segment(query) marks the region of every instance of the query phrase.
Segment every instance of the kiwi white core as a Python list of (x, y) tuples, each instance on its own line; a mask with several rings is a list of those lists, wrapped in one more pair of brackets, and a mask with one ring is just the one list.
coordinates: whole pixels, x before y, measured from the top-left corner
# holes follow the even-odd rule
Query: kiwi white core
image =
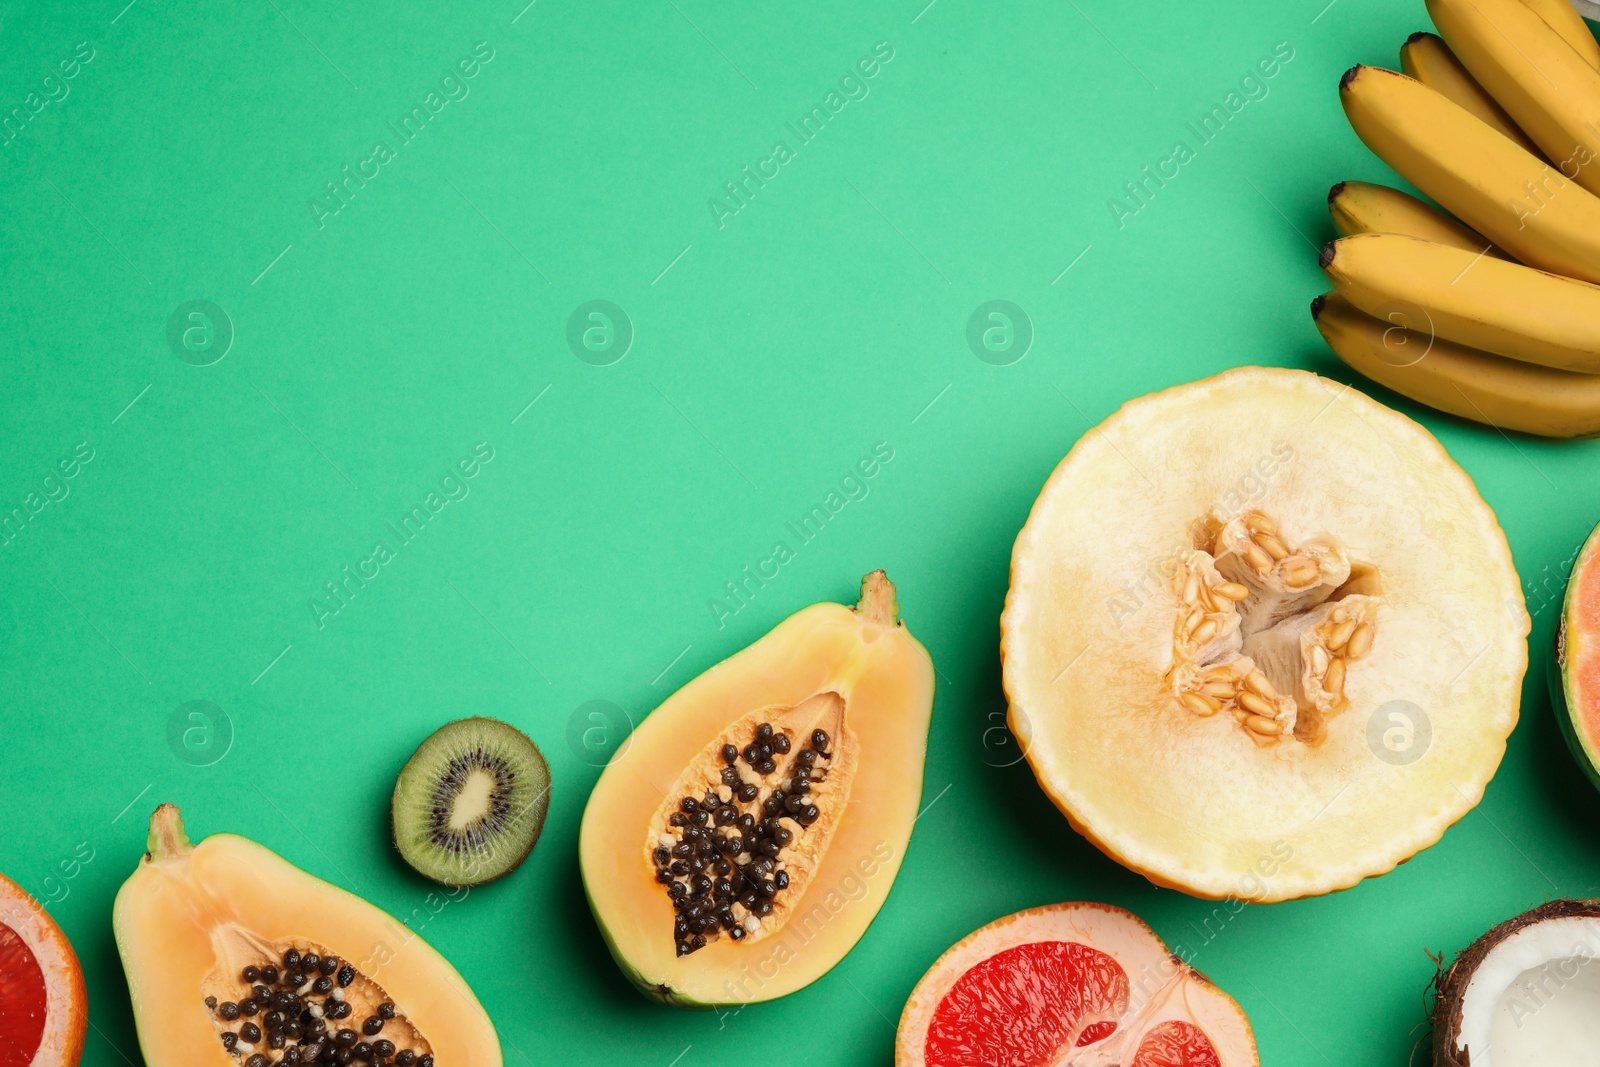
[(482, 769), (474, 769), (467, 777), (454, 800), (449, 817), (449, 827), (453, 830), (466, 830), (488, 816), (491, 812), (493, 794), (499, 782), (494, 775)]
[(1475, 970), (1462, 1000), (1458, 1050), (1470, 1053), (1472, 1067), (1543, 1067), (1596, 1062), (1596, 1049), (1600, 1047), (1600, 918), (1567, 917), (1533, 923), (1506, 938), (1490, 951)]

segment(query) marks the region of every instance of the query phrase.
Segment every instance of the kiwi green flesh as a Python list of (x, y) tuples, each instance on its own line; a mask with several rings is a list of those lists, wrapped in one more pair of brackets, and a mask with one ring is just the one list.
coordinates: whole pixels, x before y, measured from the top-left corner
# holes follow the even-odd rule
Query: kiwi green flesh
[(395, 844), (405, 861), (427, 878), (450, 886), (477, 885), (501, 877), (520, 865), (539, 838), (548, 807), (550, 783), (549, 767), (537, 746), (516, 728), (492, 718), (475, 717), (446, 724), (422, 743), (400, 773), (391, 803)]

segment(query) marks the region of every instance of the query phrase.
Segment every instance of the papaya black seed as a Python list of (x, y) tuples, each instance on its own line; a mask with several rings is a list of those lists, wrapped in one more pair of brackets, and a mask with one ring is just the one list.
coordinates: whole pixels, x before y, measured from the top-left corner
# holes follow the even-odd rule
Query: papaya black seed
[(772, 840), (781, 847), (789, 845), (793, 839), (793, 832), (781, 826), (774, 832)]
[(687, 842), (681, 842), (671, 848), (672, 856), (682, 859), (686, 859), (691, 855), (693, 850), (691, 844)]
[(773, 774), (776, 770), (776, 764), (769, 756), (761, 761), (756, 765), (757, 771), (764, 776)]
[(328, 977), (324, 976), (316, 979), (312, 987), (312, 992), (318, 995), (325, 995), (332, 991), (333, 985), (333, 980)]
[(763, 896), (770, 897), (775, 895), (777, 891), (777, 887), (774, 880), (769, 879), (761, 882), (758, 890)]
[(725, 826), (735, 821), (737, 817), (737, 811), (731, 806), (723, 805), (716, 810), (714, 818), (717, 826)]
[(352, 1051), (355, 1059), (365, 1062), (371, 1062), (374, 1056), (373, 1049), (371, 1045), (365, 1042), (361, 1042), (356, 1045)]
[(424, 1054), (417, 1060), (416, 1067), (434, 1067), (434, 1058), (432, 1054)]
[(763, 722), (758, 725), (756, 731), (756, 738), (761, 741), (765, 741), (770, 740), (773, 735), (773, 729), (770, 723)]
[(283, 1029), (285, 1018), (282, 1012), (277, 1010), (270, 1010), (263, 1017), (263, 1024), (269, 1032)]
[(358, 1035), (352, 1030), (348, 1028), (341, 1028), (335, 1036), (335, 1043), (339, 1046), (348, 1048), (354, 1046), (358, 1040)]
[(287, 1044), (287, 1039), (282, 1032), (268, 1034), (267, 1043), (269, 1049), (276, 1051), (284, 1049)]
[(765, 899), (758, 900), (754, 909), (756, 915), (760, 917), (765, 917), (770, 915), (773, 909), (772, 901)]
[(773, 880), (775, 885), (778, 890), (786, 889), (790, 883), (790, 879), (788, 873), (783, 870), (779, 870), (775, 875)]
[(318, 954), (314, 953), (306, 953), (301, 956), (300, 969), (305, 972), (314, 972), (320, 963), (320, 958)]
[(246, 966), (243, 970), (242, 974), (243, 980), (246, 984), (253, 984), (260, 979), (260, 970), (254, 966)]
[(764, 741), (757, 746), (758, 752), (763, 759), (770, 759), (773, 753), (772, 747), (769, 741)]
[(736, 855), (743, 850), (743, 840), (737, 835), (733, 835), (722, 838), (720, 845), (723, 852), (732, 855)]
[(755, 826), (755, 820), (753, 815), (747, 814), (742, 814), (735, 823), (742, 832), (748, 833), (754, 830)]
[(322, 959), (319, 966), (320, 973), (326, 976), (332, 976), (337, 972), (340, 966), (340, 961), (337, 957), (327, 956)]
[(395, 1061), (396, 1067), (413, 1067), (416, 1057), (414, 1050), (406, 1049), (398, 1052), (395, 1057)]
[(686, 816), (680, 812), (675, 812), (669, 818), (669, 825), (676, 827), (683, 827), (688, 825), (688, 821)]
[(339, 1049), (336, 1055), (336, 1063), (342, 1066), (352, 1063), (354, 1059), (354, 1054), (353, 1049)]
[(713, 884), (711, 879), (707, 876), (703, 874), (698, 874), (694, 876), (692, 884), (693, 891), (698, 895), (703, 895), (710, 892)]
[(284, 985), (291, 988), (297, 989), (306, 982), (306, 977), (304, 973), (297, 969), (291, 969), (285, 976), (284, 981)]
[(253, 1023), (246, 1023), (239, 1029), (239, 1034), (240, 1040), (247, 1043), (254, 1044), (260, 1040), (262, 1035), (259, 1026)]
[(681, 957), (687, 955), (691, 950), (687, 942), (680, 940), (676, 942), (676, 956)]
[(695, 935), (691, 942), (692, 950), (697, 950), (706, 946), (707, 940), (703, 935)]
[(689, 866), (686, 860), (676, 860), (671, 865), (669, 869), (671, 873), (680, 876), (687, 876), (690, 872)]
[(337, 977), (338, 984), (341, 988), (349, 986), (353, 981), (356, 973), (354, 967), (347, 963), (339, 970)]
[(269, 1067), (270, 1062), (264, 1054), (256, 1053), (248, 1058), (245, 1062), (245, 1067)]
[(783, 810), (783, 801), (770, 797), (762, 802), (762, 810), (768, 816), (776, 816), (779, 812)]
[(811, 783), (807, 779), (797, 777), (790, 782), (790, 793), (794, 795), (801, 796), (811, 791)]
[(280, 977), (280, 973), (278, 968), (269, 964), (261, 968), (259, 974), (261, 982), (269, 986), (277, 984)]
[(691, 813), (698, 810), (699, 805), (694, 797), (684, 796), (680, 802), (680, 807), (683, 812), (687, 813)]
[(704, 810), (698, 810), (689, 816), (690, 822), (697, 827), (703, 827), (707, 822), (709, 818), (709, 813)]
[(221, 1040), (226, 1049), (233, 1050), (238, 1041), (238, 1037), (237, 1033), (229, 1031), (224, 1031), (221, 1035)]
[(817, 757), (817, 753), (810, 749), (805, 749), (798, 753), (796, 758), (797, 764), (801, 766), (810, 767), (815, 761)]
[(218, 1003), (217, 997), (209, 996), (205, 998), (204, 1002), (208, 1009), (215, 1009)]
[(373, 1053), (377, 1056), (384, 1058), (392, 1057), (395, 1053), (395, 1046), (392, 1042), (385, 1039), (380, 1039), (372, 1044)]
[(295, 968), (299, 963), (301, 959), (301, 955), (298, 950), (291, 948), (284, 953), (282, 961), (285, 967), (289, 969)]
[(269, 1004), (272, 996), (272, 992), (267, 986), (258, 984), (251, 990), (251, 998), (255, 1000), (259, 1005), (265, 1006)]
[(283, 1032), (289, 1040), (300, 1041), (304, 1032), (300, 1023), (296, 1022), (291, 1022), (285, 1025)]
[(712, 869), (716, 874), (725, 876), (729, 874), (731, 870), (731, 866), (728, 860), (724, 858), (717, 858), (712, 865)]
[(742, 925), (735, 925), (730, 928), (728, 932), (731, 939), (735, 941), (742, 941), (746, 935), (746, 931)]
[(759, 789), (754, 783), (746, 783), (739, 788), (738, 793), (740, 800), (747, 803), (755, 800), (759, 794)]
[(347, 1018), (352, 1014), (353, 1010), (352, 1006), (346, 1001), (336, 1001), (325, 1008), (325, 1015), (336, 1020)]
[(773, 737), (771, 743), (773, 752), (780, 754), (787, 754), (791, 749), (791, 743), (787, 733), (780, 733)]
[(231, 1002), (222, 1002), (216, 1010), (219, 1017), (227, 1021), (231, 1021), (239, 1018), (241, 1014), (237, 1003)]
[(238, 1003), (238, 1011), (240, 1015), (247, 1017), (253, 1016), (258, 1013), (259, 1008), (258, 1004), (251, 998), (245, 998)]
[(653, 851), (652, 856), (654, 862), (658, 867), (666, 864), (670, 862), (671, 856), (670, 850), (664, 847), (659, 847)]
[(384, 1020), (375, 1015), (367, 1018), (362, 1025), (362, 1033), (368, 1036), (373, 1036), (382, 1031)]
[(738, 748), (732, 744), (723, 744), (721, 751), (722, 758), (727, 764), (732, 765), (737, 761), (739, 753)]
[(825, 730), (818, 728), (813, 731), (810, 739), (812, 747), (820, 753), (825, 753), (829, 741), (829, 737)]
[(720, 780), (723, 785), (731, 787), (736, 787), (742, 780), (737, 771), (732, 767), (725, 767), (720, 774)]

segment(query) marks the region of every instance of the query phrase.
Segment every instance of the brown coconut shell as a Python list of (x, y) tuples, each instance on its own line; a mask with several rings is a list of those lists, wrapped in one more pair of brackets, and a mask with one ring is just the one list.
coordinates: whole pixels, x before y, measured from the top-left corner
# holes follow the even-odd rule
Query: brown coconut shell
[(1449, 968), (1436, 976), (1434, 1005), (1431, 1015), (1433, 1034), (1433, 1062), (1436, 1067), (1470, 1067), (1470, 1052), (1458, 1050), (1457, 1044), (1462, 1025), (1461, 1010), (1467, 988), (1478, 967), (1499, 944), (1522, 929), (1543, 921), (1572, 917), (1600, 919), (1600, 899), (1558, 899), (1529, 910), (1495, 926), (1458, 955)]

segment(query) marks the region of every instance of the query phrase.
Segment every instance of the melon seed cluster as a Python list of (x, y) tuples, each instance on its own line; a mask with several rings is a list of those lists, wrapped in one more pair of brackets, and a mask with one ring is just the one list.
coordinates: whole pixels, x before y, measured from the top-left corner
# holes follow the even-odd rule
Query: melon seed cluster
[(360, 1064), (376, 1067), (434, 1067), (434, 1055), (398, 1048), (392, 1040), (380, 1037), (386, 1023), (396, 1018), (395, 1004), (385, 1001), (357, 1027), (332, 1025), (351, 1017), (354, 1010), (344, 993), (358, 975), (354, 966), (335, 957), (290, 948), (283, 955), (281, 968), (270, 963), (245, 967), (241, 973), (246, 992), (237, 1000), (219, 1002), (216, 996), (205, 997), (205, 1003), (226, 1028), (220, 1035), (223, 1046), (245, 1067), (303, 1067)]
[(823, 729), (812, 730), (807, 747), (796, 753), (790, 775), (763, 796), (763, 784), (742, 776), (740, 761), (762, 779), (777, 772), (776, 758), (791, 752), (792, 738), (763, 721), (743, 750), (731, 743), (723, 745), (720, 786), (708, 787), (702, 796), (684, 795), (652, 854), (658, 882), (665, 887), (675, 909), (674, 938), (679, 957), (698, 950), (723, 932), (736, 942), (760, 929), (760, 920), (773, 912), (773, 899), (790, 885), (790, 875), (778, 862), (785, 848), (821, 817), (820, 809), (809, 798), (813, 783), (826, 779), (830, 739)]

